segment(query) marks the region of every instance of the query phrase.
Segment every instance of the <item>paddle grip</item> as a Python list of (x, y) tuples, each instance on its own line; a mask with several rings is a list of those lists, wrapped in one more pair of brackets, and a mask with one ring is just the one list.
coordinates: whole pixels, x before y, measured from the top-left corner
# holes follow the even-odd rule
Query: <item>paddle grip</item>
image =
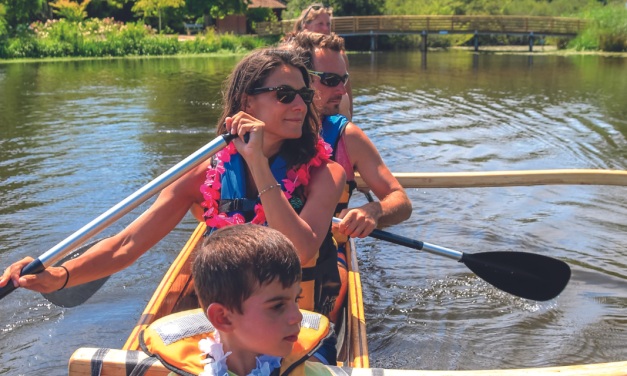
[[(239, 137), (240, 136), (236, 134), (232, 134), (227, 133), (223, 134), (222, 135), (222, 136), (227, 144), (231, 142), (233, 140)], [(244, 142), (247, 143), (248, 143), (250, 136), (249, 132), (244, 135)]]
[[(25, 267), (21, 270), (20, 276), (36, 274), (40, 273), (45, 270), (45, 267), (39, 259), (36, 259), (30, 263)], [(1, 299), (8, 295), (12, 292), (17, 289), (13, 283), (10, 279), (5, 286), (0, 289), (0, 299)]]
[(371, 232), (369, 236), (378, 239), (386, 241), (418, 250), (422, 250), (424, 245), (422, 241), (412, 239), (397, 235), (384, 231), (375, 229)]

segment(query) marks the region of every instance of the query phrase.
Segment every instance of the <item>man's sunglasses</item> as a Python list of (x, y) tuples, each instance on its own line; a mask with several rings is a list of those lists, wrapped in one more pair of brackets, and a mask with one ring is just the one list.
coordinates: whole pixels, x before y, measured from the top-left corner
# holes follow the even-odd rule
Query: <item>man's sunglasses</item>
[(329, 9), (328, 7), (321, 5), (313, 5), (309, 7), (303, 18), (302, 17), (303, 22), (306, 22), (308, 14), (312, 9), (317, 11), (318, 10), (323, 8), (327, 10)]
[(276, 91), (277, 95), (277, 100), (282, 103), (288, 104), (293, 102), (297, 94), (301, 97), (305, 104), (309, 105), (313, 100), (314, 95), (315, 91), (306, 87), (301, 88), (300, 90), (296, 90), (289, 86), (283, 85), (284, 86), (272, 87), (265, 87), (253, 89), (250, 93), (250, 95), (256, 95), (267, 92)]
[(348, 73), (343, 76), (333, 73), (319, 72), (308, 70), (309, 74), (317, 76), (320, 78), (320, 82), (325, 86), (334, 87), (340, 84), (341, 81), (344, 85), (348, 81), (349, 75)]

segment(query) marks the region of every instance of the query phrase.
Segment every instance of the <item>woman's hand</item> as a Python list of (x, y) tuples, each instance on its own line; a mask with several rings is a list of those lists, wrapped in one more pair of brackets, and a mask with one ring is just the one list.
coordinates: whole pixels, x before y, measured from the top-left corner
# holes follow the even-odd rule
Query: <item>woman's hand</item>
[(59, 267), (49, 267), (39, 274), (20, 276), (21, 270), (31, 262), (35, 260), (31, 257), (27, 257), (10, 266), (6, 269), (0, 281), (0, 287), (4, 287), (8, 283), (12, 283), (16, 286), (39, 292), (46, 293), (58, 290), (64, 285), (67, 278), (66, 270)]
[[(239, 139), (232, 140), (238, 152), (243, 156), (247, 163), (263, 158), (263, 139), (265, 123), (242, 111), (241, 111), (232, 117), (228, 117), (225, 119), (227, 132), (238, 135)], [(249, 132), (249, 139), (248, 143), (244, 143), (244, 136)]]

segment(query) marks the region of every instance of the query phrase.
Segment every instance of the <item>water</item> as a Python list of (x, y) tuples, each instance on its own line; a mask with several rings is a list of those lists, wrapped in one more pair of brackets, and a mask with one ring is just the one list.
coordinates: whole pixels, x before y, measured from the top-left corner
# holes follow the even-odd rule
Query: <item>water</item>
[[(626, 188), (601, 186), (544, 186), (530, 187), (457, 189), (408, 189), (415, 210), (407, 222), (387, 229), (392, 232), (464, 251), (520, 250), (553, 256), (568, 262), (574, 273), (564, 294), (549, 302), (538, 303), (515, 298), (488, 286), (459, 263), (368, 238), (358, 241), (372, 367), (419, 369), (495, 369), (618, 361), (627, 359)], [(28, 255), (37, 256), (213, 138), (220, 109), (220, 86), (239, 57), (94, 61), (0, 65), (0, 267)], [(468, 52), (430, 53), (425, 64), (419, 53), (350, 54), (357, 123), (374, 142), (392, 171), (438, 172), (570, 168), (627, 169), (627, 60), (592, 56), (474, 55)], [(129, 268), (114, 275), (94, 297), (76, 309), (53, 307), (37, 293), (20, 290), (0, 302), (0, 374), (66, 374), (68, 357), (79, 347), (121, 347), (161, 278), (196, 225), (189, 215), (171, 234)], [(104, 232), (111, 235), (131, 223), (146, 204)], [(357, 193), (352, 205), (365, 203), (364, 197)]]

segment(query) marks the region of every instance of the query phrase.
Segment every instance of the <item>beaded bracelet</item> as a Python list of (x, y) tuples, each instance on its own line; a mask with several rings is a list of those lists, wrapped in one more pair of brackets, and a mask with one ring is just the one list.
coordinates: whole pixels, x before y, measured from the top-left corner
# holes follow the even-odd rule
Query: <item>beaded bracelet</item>
[(266, 188), (259, 192), (258, 197), (261, 197), (261, 195), (271, 189), (277, 187), (281, 187), (278, 185), (270, 185), (270, 186)]

